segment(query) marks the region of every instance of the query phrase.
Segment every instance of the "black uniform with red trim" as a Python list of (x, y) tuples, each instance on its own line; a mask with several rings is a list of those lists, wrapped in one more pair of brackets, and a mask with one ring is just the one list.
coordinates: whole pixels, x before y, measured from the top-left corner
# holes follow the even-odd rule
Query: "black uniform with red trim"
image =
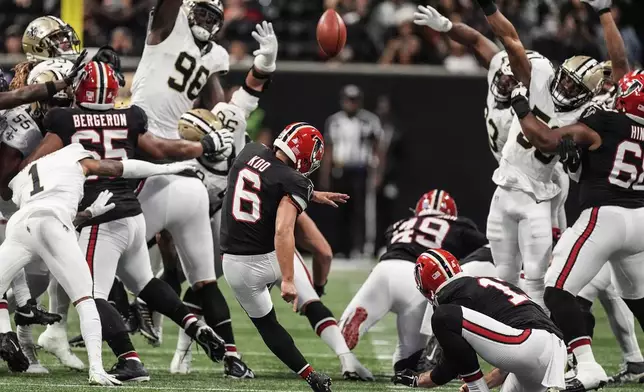
[[(44, 119), (44, 126), (47, 131), (57, 134), (66, 146), (72, 143), (79, 143), (97, 159), (125, 159), (134, 158), (139, 136), (147, 131), (147, 117), (144, 111), (136, 105), (128, 108), (104, 110), (99, 111), (80, 108), (51, 108)], [(87, 180), (84, 187), (84, 196), (79, 207), (80, 211), (90, 206), (94, 201), (100, 192), (107, 189), (113, 193), (110, 203), (115, 203), (115, 208), (104, 214), (83, 223), (81, 227), (94, 225), (119, 219), (138, 215), (142, 213), (139, 202), (133, 191), (138, 181), (127, 180), (122, 178), (97, 178), (91, 175)]]
[(581, 155), (582, 172), (580, 179), (580, 200), (582, 209), (603, 206), (618, 206), (631, 209), (644, 207), (644, 177), (641, 173), (642, 159), (642, 154), (644, 150), (644, 125), (633, 120), (623, 113), (596, 106), (590, 106), (578, 120), (592, 129), (602, 137), (602, 145), (594, 151), (583, 149)]
[[(541, 307), (533, 302), (522, 290), (515, 286), (499, 279), (488, 277), (473, 277), (462, 275), (458, 275), (438, 291), (435, 300), (438, 305), (453, 304), (462, 306), (486, 315), (500, 322), (517, 329), (539, 329), (548, 331), (562, 338), (563, 334), (550, 319)], [(474, 325), (472, 329), (478, 329)], [(486, 331), (478, 331), (484, 334)]]
[(246, 145), (236, 158), (229, 172), (226, 191), (223, 204), (220, 247), (223, 253), (241, 255), (256, 255), (274, 252), (275, 222), (279, 204), (284, 196), (288, 196), (301, 214), (306, 208), (313, 193), (313, 185), (309, 179), (276, 157), (275, 152), (262, 144), (253, 142)]
[(476, 250), (465, 257), (459, 260), (459, 265), (463, 266), (471, 262), (488, 262), (494, 265), (494, 261), (491, 252), (491, 248), (489, 244), (486, 244)]
[(480, 247), (488, 243), (486, 236), (479, 231), (475, 223), (468, 218), (440, 215), (419, 215), (400, 220), (389, 227), (385, 233), (387, 245), (386, 252), (381, 256), (380, 260), (396, 259), (409, 261), (415, 263), (417, 258), (426, 250), (430, 248), (441, 248), (447, 250), (459, 259), (466, 256)]

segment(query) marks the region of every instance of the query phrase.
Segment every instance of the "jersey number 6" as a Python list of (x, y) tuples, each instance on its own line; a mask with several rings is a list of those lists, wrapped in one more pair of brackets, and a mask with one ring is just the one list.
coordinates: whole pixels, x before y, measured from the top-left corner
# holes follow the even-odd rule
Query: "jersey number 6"
[[(191, 100), (196, 99), (207, 80), (209, 76), (209, 72), (205, 67), (200, 66), (193, 79), (192, 77), (196, 67), (197, 62), (195, 58), (186, 52), (181, 52), (175, 62), (175, 69), (180, 75), (176, 77), (170, 76), (168, 80), (168, 86), (180, 93), (186, 92), (187, 96)], [(193, 81), (189, 84), (188, 84), (191, 77)]]
[[(238, 221), (250, 223), (256, 223), (261, 217), (261, 201), (257, 192), (259, 192), (261, 188), (261, 178), (259, 174), (247, 168), (240, 171), (236, 182), (233, 197), (232, 215)], [(246, 209), (242, 209), (242, 201), (250, 204), (250, 213), (246, 207)], [(250, 186), (251, 190), (246, 186), (247, 182)]]

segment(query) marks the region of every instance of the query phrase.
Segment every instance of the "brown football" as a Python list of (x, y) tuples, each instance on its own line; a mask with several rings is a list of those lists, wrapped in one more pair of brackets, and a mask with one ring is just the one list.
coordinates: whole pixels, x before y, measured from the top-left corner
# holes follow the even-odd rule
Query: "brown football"
[(344, 47), (346, 42), (347, 34), (346, 27), (342, 19), (338, 13), (331, 9), (329, 9), (323, 13), (317, 25), (316, 35), (318, 44), (324, 53), (329, 57), (335, 57)]

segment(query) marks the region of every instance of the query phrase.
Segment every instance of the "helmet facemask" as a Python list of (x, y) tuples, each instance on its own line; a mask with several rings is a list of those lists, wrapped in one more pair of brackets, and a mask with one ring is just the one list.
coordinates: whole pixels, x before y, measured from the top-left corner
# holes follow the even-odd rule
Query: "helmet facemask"
[(495, 99), (499, 104), (503, 104), (508, 105), (510, 102), (511, 93), (514, 88), (518, 83), (518, 82), (513, 75), (504, 73), (500, 70), (496, 72), (491, 85), (490, 90)]
[(575, 110), (591, 100), (599, 89), (603, 74), (598, 66), (600, 64), (595, 60), (586, 56), (575, 56), (568, 59), (558, 68), (554, 79), (550, 87), (550, 91), (557, 110), (562, 111), (568, 111)]
[(188, 8), (188, 18), (191, 30), (194, 36), (198, 41), (205, 42), (213, 39), (223, 23), (223, 10), (210, 1), (200, 2), (189, 1), (187, 4)]

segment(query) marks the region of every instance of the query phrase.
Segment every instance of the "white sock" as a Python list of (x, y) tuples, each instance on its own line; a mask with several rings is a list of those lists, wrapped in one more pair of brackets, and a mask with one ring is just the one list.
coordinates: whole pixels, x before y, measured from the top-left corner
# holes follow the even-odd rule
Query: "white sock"
[(32, 329), (32, 325), (28, 325), (26, 326), (17, 326), (17, 334), (21, 345), (24, 344), (29, 346), (34, 346)]
[(24, 270), (20, 270), (13, 280), (11, 286), (16, 304), (17, 307), (22, 307), (26, 305), (31, 296), (26, 280), (26, 276)]
[(569, 344), (577, 360), (578, 364), (585, 363), (596, 363), (592, 350), (591, 346), (591, 342), (590, 337), (587, 336), (574, 339)]
[(614, 334), (622, 352), (623, 356), (625, 362), (631, 362), (635, 363), (644, 361), (635, 333), (634, 322), (634, 316), (624, 301), (620, 298), (609, 298), (603, 293), (599, 295), (600, 301), (607, 314), (610, 326)]
[(461, 376), (467, 385), (470, 392), (490, 392), (486, 382), (480, 369), (477, 370), (477, 371), (469, 375), (463, 375)]
[(339, 327), (334, 319), (326, 320), (320, 321), (316, 327), (316, 332), (325, 343), (339, 356), (350, 352), (348, 347)]
[(6, 333), (12, 331), (10, 316), (8, 310), (8, 304), (6, 300), (0, 298), (0, 333)]
[(539, 279), (529, 279), (525, 278), (525, 291), (530, 297), (534, 302), (541, 306), (542, 309), (549, 315), (550, 313), (548, 309), (545, 305), (544, 298), (543, 300), (545, 289), (545, 282), (543, 278)]
[(93, 299), (87, 299), (77, 304), (76, 307), (79, 315), (81, 332), (86, 348), (88, 356), (89, 367), (96, 369), (103, 369), (101, 348), (102, 350), (102, 334), (100, 317)]

